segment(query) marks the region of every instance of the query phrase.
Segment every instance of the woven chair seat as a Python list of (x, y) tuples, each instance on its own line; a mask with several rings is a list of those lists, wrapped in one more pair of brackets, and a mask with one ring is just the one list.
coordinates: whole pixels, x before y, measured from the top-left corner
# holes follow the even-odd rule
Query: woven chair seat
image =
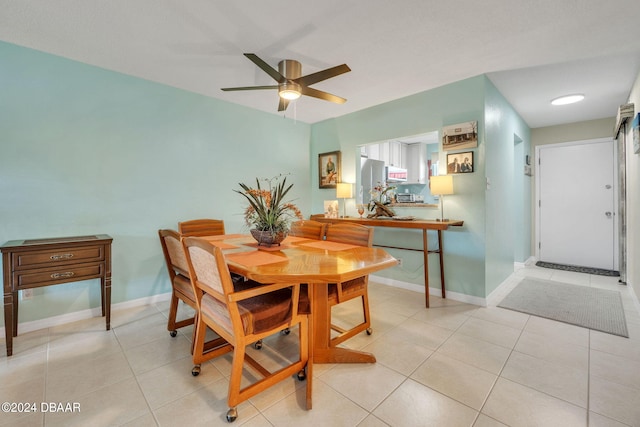
[[(245, 334), (257, 334), (274, 328), (290, 321), (292, 313), (291, 310), (291, 291), (285, 289), (284, 289), (244, 300), (238, 303), (239, 308)], [(233, 332), (228, 308), (209, 294), (205, 294), (202, 298), (201, 302), (202, 312), (214, 320), (221, 326), (231, 333)]]
[[(353, 294), (360, 295), (365, 287), (367, 286), (366, 279), (364, 276), (341, 283), (342, 287), (343, 298), (347, 299)], [(329, 284), (328, 293), (328, 297), (330, 304), (334, 305), (339, 303), (338, 298), (338, 293), (337, 284), (333, 283)]]

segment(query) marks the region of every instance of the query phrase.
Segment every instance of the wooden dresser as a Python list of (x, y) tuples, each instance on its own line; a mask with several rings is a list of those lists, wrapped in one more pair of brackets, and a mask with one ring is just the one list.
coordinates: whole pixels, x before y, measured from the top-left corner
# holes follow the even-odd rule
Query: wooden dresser
[(7, 357), (12, 355), (12, 339), (17, 336), (18, 326), (18, 291), (26, 289), (97, 278), (101, 278), (101, 294), (102, 314), (106, 319), (106, 330), (110, 330), (111, 278), (111, 248), (112, 238), (107, 235), (95, 235), (9, 241), (0, 247), (3, 261), (4, 313)]

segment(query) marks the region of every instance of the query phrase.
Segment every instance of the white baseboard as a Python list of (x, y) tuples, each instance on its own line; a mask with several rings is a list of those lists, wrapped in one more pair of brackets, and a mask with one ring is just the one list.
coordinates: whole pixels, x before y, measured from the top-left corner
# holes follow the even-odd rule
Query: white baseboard
[[(425, 293), (424, 286), (408, 282), (373, 275), (369, 275), (370, 280), (393, 287), (409, 290), (421, 293)], [(484, 298), (472, 296), (447, 290), (446, 295), (447, 299), (449, 299), (461, 302), (482, 306), (486, 306), (486, 299)], [(441, 289), (430, 287), (429, 292), (430, 295), (441, 296)]]
[(534, 265), (537, 261), (535, 257), (531, 256), (524, 262), (514, 262), (514, 271), (524, 268), (527, 266)]
[[(96, 307), (79, 311), (27, 322), (19, 323), (19, 333), (25, 333), (73, 322), (101, 316), (101, 307)], [(111, 308), (112, 312), (119, 309), (125, 309), (169, 300), (171, 296), (171, 292), (127, 301), (120, 303), (112, 304)], [(0, 329), (0, 337), (5, 337), (5, 326)]]

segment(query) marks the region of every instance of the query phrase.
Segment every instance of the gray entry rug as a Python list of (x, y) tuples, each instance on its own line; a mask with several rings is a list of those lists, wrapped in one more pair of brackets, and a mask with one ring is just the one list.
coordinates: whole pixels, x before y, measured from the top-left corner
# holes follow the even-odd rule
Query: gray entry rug
[(526, 278), (515, 287), (497, 306), (500, 307), (558, 321), (629, 338), (620, 292), (545, 280)]

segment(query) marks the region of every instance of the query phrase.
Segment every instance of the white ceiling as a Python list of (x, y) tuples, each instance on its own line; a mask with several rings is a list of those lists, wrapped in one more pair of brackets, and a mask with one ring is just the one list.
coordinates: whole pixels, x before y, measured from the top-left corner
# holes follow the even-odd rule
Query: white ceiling
[[(343, 106), (305, 96), (288, 107), (286, 116), (310, 123), (342, 115), (470, 77), (486, 74), (532, 128), (614, 116), (619, 105), (625, 103), (640, 66), (640, 6), (636, 0), (462, 0), (452, 1), (430, 0), (329, 0), (317, 1), (283, 0), (274, 1), (256, 0), (0, 0), (0, 40), (277, 114), (276, 91), (221, 92), (221, 87), (275, 84), (272, 79), (241, 54), (254, 53), (276, 68), (280, 59), (296, 59), (302, 63), (304, 75), (347, 62), (352, 71), (312, 86), (349, 99)], [(561, 107), (550, 107), (550, 99), (568, 93), (585, 93), (586, 99), (582, 103)]]

